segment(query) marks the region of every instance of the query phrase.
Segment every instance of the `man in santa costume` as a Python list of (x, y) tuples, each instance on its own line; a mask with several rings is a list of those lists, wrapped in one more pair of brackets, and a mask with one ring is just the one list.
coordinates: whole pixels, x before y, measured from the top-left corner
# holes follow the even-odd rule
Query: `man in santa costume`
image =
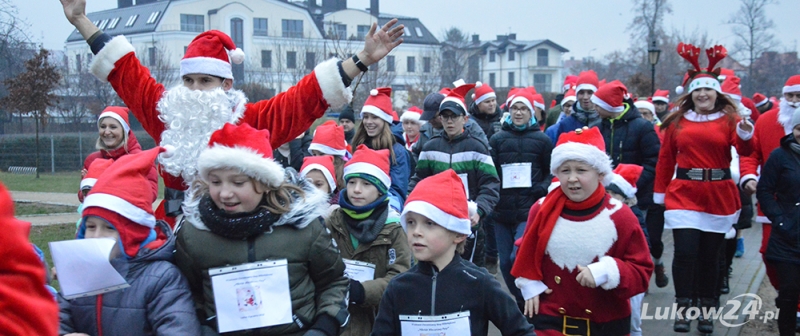
[(232, 41), (228, 35), (220, 31), (212, 30), (201, 33), (190, 43), (180, 64), (181, 84), (168, 90), (151, 76), (149, 70), (140, 63), (130, 42), (123, 36), (112, 37), (104, 33), (87, 18), (85, 12), (86, 0), (61, 0), (66, 17), (86, 40), (95, 56), (91, 66), (91, 72), (101, 80), (110, 82), (115, 91), (157, 144), (175, 146), (176, 154), (169, 158), (160, 158), (161, 173), (165, 183), (165, 212), (171, 216), (179, 214), (182, 194), (196, 175), (196, 158), (205, 147), (212, 133), (226, 123), (246, 123), (257, 129), (270, 130), (272, 147), (277, 148), (305, 131), (330, 108), (337, 110), (352, 100), (352, 93), (348, 86), (355, 77), (382, 58), (402, 42), (403, 26), (392, 27), (398, 20), (391, 20), (379, 30), (374, 23), (366, 37), (364, 49), (354, 56), (343, 61), (332, 59), (320, 64), (293, 87), (269, 100), (249, 103), (241, 91), (233, 89), (233, 77), (230, 61), (241, 64), (245, 55)]
[(603, 137), (597, 128), (584, 127), (561, 135), (553, 151), (550, 169), (560, 180), (560, 187), (554, 189), (544, 198), (531, 207), (525, 232), (511, 273), (526, 300), (525, 314), (533, 317), (537, 335), (628, 335), (631, 331), (631, 306), (628, 299), (646, 291), (654, 267), (648, 252), (647, 242), (636, 216), (620, 201), (607, 194), (603, 185), (612, 183), (611, 161), (606, 154)]

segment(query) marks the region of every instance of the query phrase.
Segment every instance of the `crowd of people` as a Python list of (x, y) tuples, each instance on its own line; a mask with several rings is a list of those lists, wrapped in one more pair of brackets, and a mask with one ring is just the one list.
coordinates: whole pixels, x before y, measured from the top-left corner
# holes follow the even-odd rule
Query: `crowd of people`
[[(110, 37), (85, 17), (85, 0), (61, 0), (67, 18), (86, 40), (95, 55), (91, 69), (96, 77), (111, 84), (126, 106), (109, 106), (99, 114), (97, 151), (86, 158), (78, 192), (81, 216), (76, 229), (76, 239), (109, 238), (117, 241), (109, 262), (131, 287), (101, 294), (70, 299), (46, 289), (46, 270), (32, 248), (25, 248), (28, 225), (13, 218), (12, 211), (0, 211), (4, 234), (0, 248), (11, 262), (0, 283), (0, 294), (6, 297), (0, 327), (5, 335), (85, 335), (418, 335), (423, 334), (486, 335), (490, 321), (505, 335), (641, 335), (641, 307), (653, 275), (657, 287), (667, 287), (671, 279), (662, 260), (664, 228), (672, 230), (675, 254), (670, 270), (677, 308), (700, 307), (696, 330), (712, 334), (715, 324), (706, 312), (720, 305), (720, 295), (728, 293), (732, 259), (745, 251), (740, 231), (751, 227), (754, 193), (758, 201), (757, 221), (764, 224), (761, 251), (772, 284), (778, 291), (780, 335), (794, 335), (800, 324), (796, 314), (800, 295), (800, 187), (800, 74), (788, 79), (779, 99), (743, 95), (735, 73), (715, 67), (728, 53), (720, 45), (707, 49), (708, 66), (700, 67), (701, 48), (681, 43), (676, 51), (692, 65), (672, 101), (667, 90), (658, 90), (650, 97), (635, 98), (620, 80), (602, 80), (591, 70), (566, 78), (558, 99), (548, 108), (535, 87), (513, 88), (502, 102), (490, 85), (460, 81), (426, 96), (422, 107), (395, 112), (391, 88), (374, 88), (356, 116), (349, 87), (353, 79), (402, 43), (403, 26), (392, 20), (382, 27), (372, 24), (363, 50), (346, 60), (326, 60), (288, 90), (268, 100), (251, 102), (233, 86), (232, 65), (244, 57), (225, 33), (213, 30), (201, 33), (191, 42), (180, 64), (182, 83), (169, 89), (154, 80), (124, 36)], [(143, 151), (129, 126), (132, 113), (158, 146)], [(674, 320), (674, 332), (690, 333), (693, 320), (679, 312)], [(328, 111), (339, 112), (338, 119), (311, 126)], [(159, 174), (165, 185), (163, 199), (155, 208)], [(2, 209), (10, 209), (8, 193), (0, 187)], [(223, 280), (236, 273), (236, 287)]]

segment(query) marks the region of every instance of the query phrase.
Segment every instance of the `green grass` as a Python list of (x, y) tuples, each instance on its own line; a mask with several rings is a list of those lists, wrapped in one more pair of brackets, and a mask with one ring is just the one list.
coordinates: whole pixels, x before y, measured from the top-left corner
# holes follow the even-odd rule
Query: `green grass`
[[(42, 226), (31, 226), (30, 241), (43, 250), (48, 267), (53, 267), (52, 257), (50, 253), (50, 248), (48, 243), (54, 241), (58, 241), (74, 239), (76, 228), (74, 223), (65, 224)], [(57, 279), (50, 284), (58, 290), (60, 290)]]
[(73, 206), (56, 205), (48, 204), (44, 204), (36, 202), (15, 202), (15, 212), (16, 216), (33, 215), (40, 215), (60, 213), (72, 213), (76, 212), (77, 207)]
[[(77, 193), (80, 183), (81, 178), (79, 170), (74, 172), (62, 172), (53, 174), (49, 173), (40, 173), (40, 177), (38, 180), (35, 175), (13, 174), (5, 172), (0, 172), (0, 181), (5, 185), (8, 190), (17, 191), (44, 192)], [(162, 196), (164, 187), (162, 179), (159, 177), (159, 188), (158, 197)]]

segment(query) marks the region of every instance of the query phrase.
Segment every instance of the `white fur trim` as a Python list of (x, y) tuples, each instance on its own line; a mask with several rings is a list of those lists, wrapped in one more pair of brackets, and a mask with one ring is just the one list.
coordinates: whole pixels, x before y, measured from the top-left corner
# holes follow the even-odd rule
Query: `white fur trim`
[[(474, 100), (476, 105), (479, 104), (485, 100), (491, 98), (496, 98), (496, 93), (494, 92), (489, 92), (475, 99)], [(476, 85), (476, 89), (478, 87), (480, 87)]]
[(532, 103), (534, 102), (527, 101), (529, 100), (525, 98), (520, 96), (515, 96), (508, 105), (508, 106), (510, 112), (511, 107), (518, 102), (522, 102), (531, 112), (532, 113), (534, 113), (534, 109)]
[(242, 64), (244, 60), (245, 56), (245, 54), (241, 48), (236, 48), (233, 50), (229, 50), (228, 53), (230, 60), (235, 64)]
[(308, 149), (309, 153), (313, 155), (313, 150), (316, 150), (326, 155), (345, 156), (347, 152), (347, 149), (338, 150), (333, 148), (329, 146), (318, 143), (311, 143)]
[(264, 157), (252, 149), (244, 147), (230, 147), (218, 145), (217, 145), (203, 151), (197, 159), (197, 167), (201, 179), (208, 182), (208, 174), (211, 170), (225, 168), (232, 168), (240, 170), (243, 174), (252, 177), (273, 187), (281, 185), (284, 180), (284, 168), (272, 159)]
[(718, 112), (710, 114), (699, 114), (691, 109), (690, 111), (684, 113), (683, 117), (690, 121), (697, 122), (704, 122), (713, 121), (720, 118), (725, 115), (724, 112)]
[(96, 183), (97, 179), (95, 178), (85, 178), (81, 180), (80, 185), (80, 189), (82, 190), (88, 188), (92, 188)]
[(552, 151), (550, 171), (555, 176), (558, 169), (564, 162), (572, 160), (585, 162), (596, 169), (601, 173), (606, 174), (606, 181), (610, 180), (610, 175), (612, 172), (611, 161), (606, 153), (591, 145), (581, 143), (569, 142), (555, 147)]
[(156, 221), (154, 215), (143, 209), (134, 205), (126, 200), (111, 194), (96, 193), (88, 195), (84, 200), (83, 205), (84, 211), (90, 207), (100, 207), (115, 212), (136, 223), (149, 228), (154, 228)]
[(654, 96), (653, 98), (652, 96), (652, 101), (654, 102), (658, 101), (663, 102), (668, 104), (669, 102), (669, 100), (665, 97), (658, 96)]
[(609, 202), (615, 206), (611, 209), (605, 208), (593, 218), (585, 221), (572, 221), (562, 217), (558, 218), (551, 234), (545, 252), (556, 266), (570, 272), (576, 270), (578, 266), (590, 265), (594, 260), (602, 258), (618, 239), (618, 233), (614, 222), (610, 217), (624, 205), (620, 202), (613, 199)]
[(598, 88), (594, 85), (586, 83), (584, 83), (579, 85), (575, 88), (575, 90), (576, 94), (582, 90), (589, 90), (593, 92), (596, 92)]
[(103, 112), (98, 118), (97, 122), (99, 127), (100, 122), (103, 118), (108, 117), (110, 117), (114, 119), (119, 122), (122, 126), (125, 133), (126, 134), (130, 131), (130, 127), (121, 116), (113, 112)]
[(563, 98), (560, 104), (560, 106), (563, 106), (567, 102), (573, 102), (573, 103), (577, 101), (576, 96), (568, 96), (564, 98)]
[(369, 113), (374, 115), (390, 124), (394, 121), (391, 115), (385, 112), (379, 108), (375, 106), (371, 105), (364, 105), (360, 113), (360, 117), (363, 119), (364, 112), (365, 113)]
[(611, 178), (611, 182), (608, 184), (615, 184), (624, 194), (625, 198), (633, 198), (638, 190), (636, 186), (632, 185), (625, 179), (620, 175), (612, 172)]
[(212, 57), (193, 57), (180, 60), (180, 75), (181, 77), (188, 74), (206, 74), (229, 79), (233, 79), (231, 64), (227, 61), (225, 61)]
[(728, 97), (736, 101), (737, 102), (741, 102), (742, 98), (741, 95), (734, 94), (730, 93), (725, 93)]
[(555, 181), (557, 182), (552, 182), (548, 187), (548, 193), (560, 187), (561, 184), (560, 181)]
[(412, 121), (419, 124), (423, 124), (424, 123), (419, 120), (421, 116), (421, 114), (416, 112), (410, 111), (405, 111), (400, 118), (400, 121), (403, 122), (409, 120), (407, 121)]
[(754, 104), (756, 107), (760, 107), (768, 103), (769, 101), (769, 99), (765, 97), (766, 98), (759, 102), (754, 102)]
[(471, 217), (476, 214), (478, 214), (478, 206), (476, 202), (472, 201), (468, 201), (468, 215)]
[(796, 85), (786, 86), (784, 86), (782, 90), (783, 95), (784, 94), (787, 93), (800, 92), (800, 84)]
[[(743, 140), (747, 141), (751, 139), (753, 137), (754, 133), (754, 128), (748, 132), (742, 129), (741, 127), (741, 123), (737, 123), (736, 130), (737, 135)], [(753, 126), (752, 123), (751, 126)]]
[(620, 113), (624, 111), (624, 105), (616, 106), (612, 106), (603, 100), (601, 99), (596, 95), (592, 95), (590, 99), (593, 103), (606, 110), (613, 113)]
[(115, 63), (124, 56), (131, 52), (135, 52), (134, 48), (123, 35), (115, 37), (105, 44), (101, 50), (93, 58), (90, 70), (100, 81), (104, 83), (108, 81), (108, 76), (115, 67)]
[(344, 85), (337, 66), (338, 59), (330, 59), (317, 65), (314, 70), (318, 84), (326, 101), (333, 110), (340, 110), (353, 99), (353, 95), (352, 90)]
[(587, 266), (591, 272), (596, 285), (604, 289), (609, 290), (616, 288), (620, 282), (620, 275), (619, 268), (615, 259), (609, 256), (604, 256), (599, 258), (598, 262), (590, 264)]
[(744, 185), (750, 180), (756, 180), (754, 181), (758, 182), (759, 178), (757, 175), (753, 174), (747, 174), (743, 176), (742, 176), (739, 181), (740, 183), (739, 187), (744, 189)]
[(715, 90), (719, 93), (723, 93), (721, 89), (721, 86), (719, 81), (713, 78), (709, 77), (702, 77), (693, 79), (688, 87), (688, 92), (690, 93), (697, 89), (702, 88), (707, 88)]
[(664, 205), (665, 199), (665, 194), (663, 193), (654, 193), (653, 196), (653, 202), (656, 204)]
[(642, 100), (634, 102), (634, 106), (636, 106), (638, 110), (645, 109), (646, 109), (652, 112), (653, 113), (655, 113), (655, 108), (653, 103), (646, 101), (640, 101)]
[(698, 211), (681, 209), (671, 210), (665, 210), (665, 229), (698, 229), (705, 232), (714, 232), (722, 234), (726, 233), (729, 229), (738, 219), (741, 210), (738, 210), (732, 214), (726, 215), (717, 215)]
[(724, 237), (727, 241), (728, 240), (732, 239), (736, 237), (736, 228), (735, 230), (732, 226), (727, 233), (726, 233)]
[(305, 178), (308, 172), (316, 169), (322, 172), (328, 182), (330, 191), (333, 192), (336, 188), (336, 183), (332, 174), (325, 166), (316, 163), (312, 163), (305, 167), (301, 170), (300, 175)]
[(365, 162), (355, 162), (344, 167), (343, 176), (345, 176), (356, 173), (362, 173), (367, 174), (376, 178), (382, 182), (388, 189), (391, 185), (391, 181), (390, 176), (386, 174), (383, 170), (372, 164)]
[(675, 89), (676, 94), (680, 95), (684, 93), (685, 90), (683, 86), (677, 86)]
[(548, 288), (542, 281), (536, 280), (532, 280), (520, 277), (515, 279), (515, 284), (521, 291), (523, 298), (527, 300), (539, 295), (547, 290)]
[(471, 234), (471, 222), (469, 218), (459, 218), (443, 211), (430, 203), (417, 200), (419, 201), (412, 201), (405, 205), (401, 215), (401, 224), (406, 231), (406, 222), (405, 218), (407, 213), (412, 212), (422, 215), (432, 220), (432, 221), (450, 231), (462, 234), (469, 235)]
[(539, 102), (535, 100), (532, 102), (535, 107), (539, 107), (540, 109), (544, 110), (546, 109), (544, 104)]

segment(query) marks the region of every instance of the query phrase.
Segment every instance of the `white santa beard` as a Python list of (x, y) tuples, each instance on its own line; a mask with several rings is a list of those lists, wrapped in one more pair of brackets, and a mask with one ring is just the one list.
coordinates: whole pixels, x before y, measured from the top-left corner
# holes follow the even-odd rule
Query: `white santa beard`
[(206, 91), (194, 90), (178, 85), (165, 93), (158, 103), (159, 118), (165, 125), (165, 130), (161, 136), (160, 146), (171, 145), (175, 147), (175, 154), (169, 158), (161, 158), (159, 162), (165, 171), (174, 176), (181, 176), (187, 184), (191, 183), (197, 172), (196, 162), (201, 152), (208, 147), (208, 142), (212, 133), (221, 128), (226, 123), (237, 123), (244, 113), (246, 98), (242, 92), (238, 90), (225, 91), (220, 88)]
[(611, 209), (604, 209), (596, 216), (586, 221), (575, 222), (559, 217), (551, 234), (547, 245), (546, 253), (556, 265), (570, 272), (576, 270), (578, 266), (587, 266), (597, 259), (605, 255), (618, 238), (616, 227), (610, 216), (621, 207), (621, 203), (614, 199), (609, 200), (615, 207)]
[(781, 98), (779, 105), (778, 122), (783, 126), (785, 133), (783, 134), (787, 134), (791, 133), (792, 127), (791, 122), (793, 114), (797, 111), (800, 107), (796, 108), (789, 105), (789, 102), (785, 98)]

